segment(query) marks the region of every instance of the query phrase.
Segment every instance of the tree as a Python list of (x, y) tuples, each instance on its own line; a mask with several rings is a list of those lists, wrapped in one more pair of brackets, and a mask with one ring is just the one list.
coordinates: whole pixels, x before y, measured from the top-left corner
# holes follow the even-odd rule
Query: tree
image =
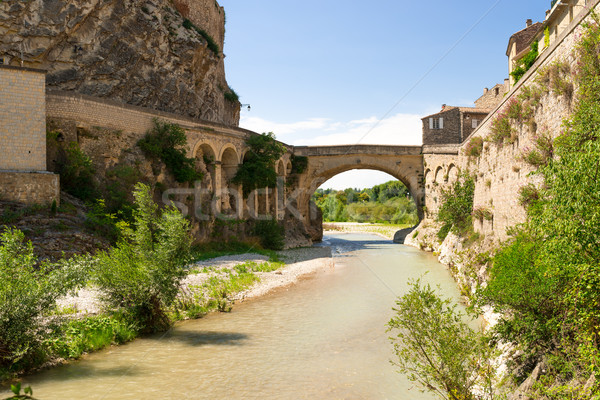
[(275, 188), (277, 184), (277, 173), (275, 167), (276, 161), (279, 160), (286, 150), (283, 144), (276, 141), (273, 132), (256, 135), (252, 135), (246, 140), (249, 150), (246, 154), (243, 164), (239, 166), (236, 174), (231, 181), (235, 184), (241, 184), (243, 189), (244, 197), (247, 197), (253, 190), (267, 188)]
[(123, 309), (129, 313), (143, 331), (156, 331), (166, 329), (171, 323), (165, 311), (173, 302), (178, 292), (180, 282), (186, 273), (183, 267), (187, 260), (191, 240), (189, 234), (189, 223), (176, 208), (168, 208), (160, 212), (151, 197), (150, 190), (146, 185), (138, 183), (134, 192), (136, 208), (134, 212), (134, 227), (122, 226), (122, 238), (116, 247), (99, 255), (96, 273), (96, 281), (104, 293), (105, 300), (114, 307)]
[(396, 316), (388, 322), (389, 330), (396, 334), (391, 339), (398, 359), (394, 363), (411, 381), (419, 383), (423, 389), (436, 394), (442, 399), (463, 400), (473, 400), (479, 398), (471, 392), (477, 385), (487, 398), (493, 397), (492, 380), (494, 369), (490, 363), (491, 349), (482, 333), (473, 331), (463, 320), (464, 315), (456, 310), (456, 306), (448, 299), (441, 299), (429, 285), (423, 286), (419, 280), (410, 283), (410, 291), (396, 301)]

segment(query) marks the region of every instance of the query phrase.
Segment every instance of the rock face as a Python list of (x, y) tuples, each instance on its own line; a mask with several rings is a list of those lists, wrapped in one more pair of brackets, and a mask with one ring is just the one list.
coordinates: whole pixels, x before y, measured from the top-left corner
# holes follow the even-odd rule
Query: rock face
[(224, 10), (213, 0), (184, 1), (180, 0), (6, 0), (0, 3), (0, 55), (5, 64), (20, 65), (47, 70), (47, 85), (49, 89), (67, 90), (89, 95), (117, 100), (130, 104), (143, 106), (228, 125), (237, 125), (239, 121), (239, 103), (229, 88), (225, 78), (223, 49), (224, 33)]

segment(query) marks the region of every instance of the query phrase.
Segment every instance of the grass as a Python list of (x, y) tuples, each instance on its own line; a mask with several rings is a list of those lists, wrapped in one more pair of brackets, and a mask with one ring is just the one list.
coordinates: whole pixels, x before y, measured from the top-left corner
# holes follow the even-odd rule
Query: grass
[(194, 319), (199, 318), (213, 311), (229, 312), (232, 307), (234, 295), (250, 288), (260, 281), (260, 277), (255, 273), (262, 272), (272, 272), (285, 266), (284, 262), (274, 261), (258, 263), (249, 261), (235, 266), (231, 269), (212, 267), (204, 267), (200, 270), (191, 270), (190, 273), (208, 275), (208, 279), (200, 285), (190, 285), (177, 300), (175, 305), (170, 312), (170, 316), (173, 320)]

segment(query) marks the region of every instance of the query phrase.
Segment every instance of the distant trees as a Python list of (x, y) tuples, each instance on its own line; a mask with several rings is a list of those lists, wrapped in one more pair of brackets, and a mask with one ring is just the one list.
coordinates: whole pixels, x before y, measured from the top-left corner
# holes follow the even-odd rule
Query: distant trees
[(322, 211), (324, 221), (331, 222), (361, 222), (407, 224), (415, 224), (418, 220), (416, 206), (407, 189), (400, 181), (391, 181), (386, 183), (362, 190), (349, 188), (342, 191), (335, 191), (331, 189), (318, 189), (313, 196), (313, 200)]

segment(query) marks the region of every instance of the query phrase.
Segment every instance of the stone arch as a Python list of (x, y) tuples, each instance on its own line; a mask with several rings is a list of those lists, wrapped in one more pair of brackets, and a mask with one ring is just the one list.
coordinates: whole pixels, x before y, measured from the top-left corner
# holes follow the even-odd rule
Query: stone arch
[(432, 169), (427, 169), (424, 174), (424, 185), (429, 185), (432, 183), (433, 173), (431, 170)]
[(443, 175), (444, 175), (442, 166), (438, 166), (436, 169), (434, 177), (434, 183), (440, 184), (443, 183), (444, 178)]
[(206, 142), (198, 142), (194, 148), (193, 156), (196, 160), (197, 166), (204, 175), (202, 182), (204, 188), (208, 188), (214, 192), (216, 189), (215, 172), (216, 152), (211, 144)]
[(292, 171), (292, 164), (290, 160), (288, 160), (286, 164), (286, 176), (287, 176), (291, 175)]
[(446, 175), (447, 177), (447, 181), (450, 185), (451, 184), (455, 183), (458, 179), (459, 173), (460, 172), (458, 168), (455, 164), (450, 164), (448, 168), (448, 171)]
[(276, 170), (278, 175), (281, 176), (285, 176), (287, 175), (286, 170), (284, 163), (284, 162), (281, 158), (276, 164)]
[(219, 159), (221, 166), (221, 186), (222, 190), (220, 198), (221, 198), (221, 212), (225, 214), (233, 214), (237, 212), (237, 204), (239, 204), (239, 197), (241, 194), (238, 186), (231, 183), (231, 179), (235, 176), (239, 165), (239, 156), (234, 146), (230, 145), (225, 145), (222, 150)]

